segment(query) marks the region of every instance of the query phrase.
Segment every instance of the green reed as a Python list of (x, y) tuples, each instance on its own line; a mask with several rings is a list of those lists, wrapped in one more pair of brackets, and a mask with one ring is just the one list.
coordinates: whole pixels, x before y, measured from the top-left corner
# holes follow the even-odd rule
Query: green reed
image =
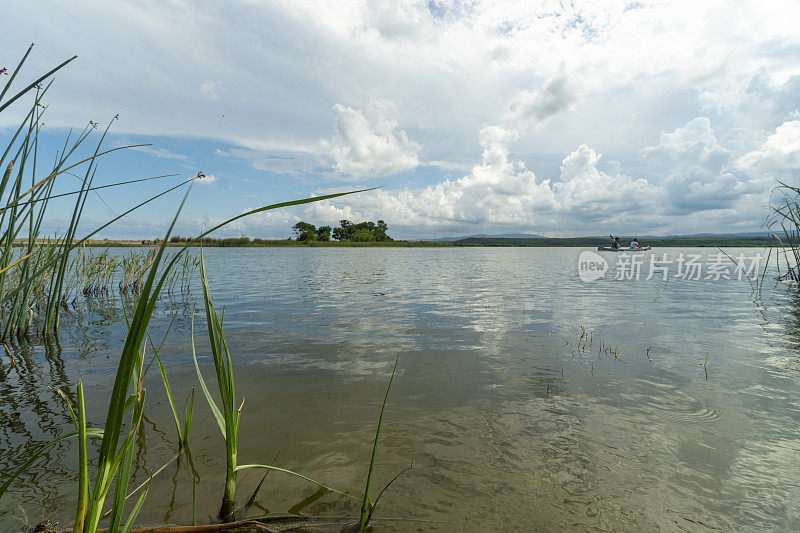
[[(103, 510), (112, 482), (116, 481), (112, 499), (110, 532), (127, 531), (141, 508), (146, 494), (146, 487), (140, 485), (136, 490), (145, 488), (123, 526), (121, 524), (126, 500), (133, 493), (128, 491), (134, 436), (141, 422), (144, 411), (145, 341), (148, 326), (163, 288), (171, 270), (191, 244), (213, 231), (245, 216), (282, 207), (329, 199), (353, 193), (338, 193), (330, 195), (268, 205), (230, 218), (188, 242), (160, 268), (164, 255), (165, 245), (186, 200), (186, 195), (179, 207), (163, 241), (157, 250), (129, 323), (126, 337), (116, 372), (103, 430), (86, 428), (86, 435), (101, 441), (94, 482), (85, 498), (78, 497), (87, 504), (77, 514), (75, 531), (92, 532), (96, 531), (104, 514)], [(211, 317), (208, 329), (216, 347), (220, 363), (224, 363), (224, 373), (218, 375), (218, 384), (227, 403), (224, 408), (228, 419), (224, 419), (201, 378), (201, 386), (225, 437), (231, 484), (226, 483), (225, 496), (232, 504), (235, 500), (235, 476), (241, 470), (258, 468), (278, 471), (302, 478), (329, 491), (356, 498), (296, 472), (271, 465), (253, 464), (237, 465), (236, 451), (238, 440), (238, 422), (241, 406), (233, 417), (233, 372), (221, 324), (210, 300), (204, 266), (201, 255), (200, 268), (204, 283), (204, 299), (207, 299), (207, 318)], [(76, 430), (58, 438), (46, 445), (21, 466), (0, 488), (0, 498), (15, 479), (29, 468), (45, 451), (58, 442), (82, 435), (80, 417), (76, 417), (78, 423)], [(88, 470), (88, 453), (79, 452), (79, 470)], [(191, 409), (187, 409), (183, 434), (187, 436), (191, 418)], [(230, 433), (226, 433), (225, 421), (229, 421)], [(79, 491), (83, 490), (84, 483), (79, 478)], [(123, 427), (128, 427), (127, 434), (123, 434)], [(79, 451), (82, 444), (79, 438)]]
[(76, 296), (80, 294), (87, 297), (109, 295), (115, 274), (119, 268), (119, 258), (110, 255), (107, 249), (98, 254), (90, 252), (86, 253), (86, 247), (81, 247), (77, 255), (70, 264), (65, 281), (64, 299), (69, 298), (70, 290), (74, 289)]
[(219, 518), (229, 523), (235, 519), (235, 500), (237, 475), (240, 470), (256, 468), (279, 471), (301, 478), (329, 491), (353, 498), (356, 497), (328, 486), (320, 482), (293, 471), (271, 465), (256, 464), (238, 465), (239, 422), (244, 403), (244, 398), (237, 404), (232, 360), (223, 329), (223, 322), (214, 308), (209, 287), (202, 250), (201, 249), (199, 264), (209, 340), (222, 408), (218, 407), (204, 380), (198, 364), (192, 326), (192, 346), (194, 363), (200, 385), (226, 444), (226, 478)]
[[(78, 241), (76, 236), (89, 191), (101, 187), (92, 187), (99, 157), (132, 145), (102, 150), (102, 146), (113, 119), (101, 134), (89, 157), (75, 161), (78, 152), (87, 142), (98, 124), (91, 122), (77, 134), (70, 132), (52, 163), (44, 167), (40, 162), (39, 137), (45, 105), (43, 101), (52, 81), (44, 86), (40, 84), (76, 57), (63, 62), (16, 93), (9, 92), (31, 50), (31, 45), (19, 62), (0, 93), (0, 113), (26, 94), (33, 94), (32, 102), (20, 124), (7, 141), (0, 157), (0, 169), (3, 169), (0, 186), (0, 238), (0, 340), (28, 338), (32, 328), (45, 336), (55, 333), (59, 327), (62, 310), (66, 308), (66, 295), (69, 288), (70, 251), (112, 223), (149, 202), (189, 182), (185, 181), (148, 199), (109, 221)], [(40, 234), (51, 198), (74, 195), (74, 206), (65, 234), (44, 240)], [(83, 164), (85, 168), (79, 190), (55, 195), (53, 189), (57, 177)], [(108, 187), (131, 183), (137, 179), (102, 186)], [(95, 272), (94, 276), (107, 276), (108, 272)]]
[[(777, 248), (776, 259), (776, 265), (779, 279), (800, 282), (800, 188), (781, 183), (774, 190), (769, 206), (770, 212), (766, 222)], [(763, 282), (763, 278), (767, 268), (765, 264), (759, 285)], [(782, 237), (775, 234), (779, 229)], [(781, 265), (781, 257), (783, 258), (784, 270)]]
[[(138, 294), (120, 355), (102, 429), (88, 427), (83, 382), (78, 382), (76, 407), (63, 396), (75, 430), (58, 437), (35, 452), (0, 486), (0, 496), (51, 447), (68, 439), (78, 439), (78, 502), (73, 523), (73, 532), (96, 532), (107, 516), (109, 532), (129, 532), (146, 499), (149, 480), (130, 490), (135, 441), (144, 416), (146, 391), (143, 382), (153, 361), (157, 362), (174, 417), (179, 443), (186, 453), (193, 408), (193, 392), (189, 396), (181, 426), (166, 374), (159, 354), (163, 341), (156, 349), (147, 330), (161, 295), (176, 284), (188, 288), (193, 271), (200, 268), (209, 336), (223, 408), (220, 412), (200, 376), (200, 383), (226, 441), (227, 479), (223, 499), (224, 518), (232, 519), (237, 472), (247, 469), (275, 470), (305, 479), (328, 491), (360, 499), (285, 468), (259, 464), (237, 464), (239, 420), (243, 404), (236, 407), (232, 363), (220, 320), (212, 304), (202, 254), (197, 262), (187, 258), (187, 248), (214, 231), (244, 217), (274, 209), (331, 199), (361, 191), (345, 192), (263, 206), (230, 218), (189, 240), (172, 257), (165, 256), (165, 246), (189, 193), (185, 194), (159, 247), (144, 257), (116, 260), (103, 253), (95, 261), (79, 256), (70, 260), (70, 253), (106, 227), (144, 205), (190, 182), (185, 181), (150, 197), (78, 239), (77, 230), (96, 171), (97, 158), (120, 148), (100, 151), (109, 127), (102, 133), (91, 157), (72, 163), (72, 156), (94, 128), (93, 122), (74, 138), (70, 135), (43, 179), (36, 176), (41, 99), (49, 86), (40, 89), (36, 85), (73, 59), (69, 59), (4, 102), (3, 98), (28, 55), (28, 50), (0, 94), (0, 112), (33, 88), (37, 90), (32, 107), (0, 158), (0, 168), (5, 168), (0, 185), (0, 199), (5, 198), (5, 207), (0, 207), (0, 316), (3, 321), (3, 337), (27, 334), (34, 320), (45, 337), (58, 331), (61, 310), (67, 306), (66, 295), (70, 288), (90, 293), (105, 292), (118, 268), (123, 272), (122, 284)], [(40, 230), (57, 175), (86, 163), (80, 189), (71, 194), (76, 197), (66, 234), (54, 239), (41, 239)], [(382, 409), (363, 501), (370, 511), (369, 490), (382, 414)], [(139, 492), (139, 497), (126, 514), (126, 502)], [(146, 364), (147, 340), (155, 356)], [(99, 451), (93, 455), (89, 440), (99, 442)], [(22, 235), (21, 253), (15, 253), (15, 246)], [(164, 469), (166, 464), (152, 474), (150, 479)], [(178, 264), (182, 270), (176, 275), (174, 270)], [(364, 528), (370, 519), (362, 517)]]
[(188, 439), (192, 421), (194, 401), (194, 388), (192, 388), (186, 402), (183, 419), (183, 424), (181, 424), (167, 375), (159, 354), (174, 322), (176, 315), (174, 315), (158, 348), (156, 348), (148, 332), (147, 336), (153, 349), (154, 354), (153, 358), (157, 363), (167, 397), (175, 423), (179, 446), (181, 448), (188, 445)]
[(153, 263), (155, 258), (156, 250), (153, 249), (146, 252), (131, 251), (124, 255), (121, 260), (120, 267), (121, 268), (119, 286), (120, 291), (125, 294), (138, 294), (141, 290), (144, 277)]
[(222, 503), (219, 515), (224, 522), (234, 520), (239, 428), (239, 421), (245, 398), (236, 408), (235, 385), (232, 362), (222, 326), (222, 322), (219, 318), (212, 302), (202, 251), (200, 257), (200, 271), (209, 340), (222, 408), (217, 407), (202, 377), (197, 361), (193, 334), (193, 355), (198, 378), (213, 414), (224, 437), (226, 446), (226, 477)]

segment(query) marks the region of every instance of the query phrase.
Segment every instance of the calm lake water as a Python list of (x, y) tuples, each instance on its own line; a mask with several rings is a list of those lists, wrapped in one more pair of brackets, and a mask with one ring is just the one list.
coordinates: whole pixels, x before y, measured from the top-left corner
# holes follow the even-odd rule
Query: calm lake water
[[(682, 279), (674, 262), (665, 281), (660, 273), (647, 281), (650, 253), (642, 254), (641, 280), (614, 280), (626, 259), (610, 253), (606, 277), (586, 283), (578, 277), (578, 248), (301, 248), (209, 249), (205, 252), (216, 308), (225, 307), (225, 327), (235, 366), (237, 394), (246, 398), (241, 421), (239, 463), (270, 463), (285, 441), (276, 463), (352, 493), (362, 493), (381, 401), (396, 358), (399, 369), (389, 397), (378, 453), (373, 495), (412, 461), (414, 465), (383, 494), (376, 516), (407, 519), (375, 526), (384, 531), (639, 530), (800, 530), (800, 298), (794, 287), (768, 280), (759, 300), (745, 279)], [(0, 355), (0, 480), (24, 459), (25, 452), (72, 428), (56, 387), (73, 393), (80, 379), (87, 389), (89, 422), (101, 426), (123, 338), (120, 305), (97, 298), (75, 309), (56, 346), (16, 349), (19, 370), (11, 370)], [(69, 443), (55, 447), (0, 502), (0, 530), (18, 531), (22, 523), (57, 517), (67, 527), (75, 506), (76, 447)], [(190, 442), (191, 462), (198, 475), (198, 520), (205, 524), (218, 509), (224, 478), (224, 444), (199, 387)], [(356, 515), (360, 503), (335, 494), (320, 494), (314, 486), (274, 471), (267, 477), (253, 512)], [(191, 355), (191, 302), (166, 297), (151, 330), (158, 343), (173, 315), (178, 316), (161, 352), (173, 391), (180, 405), (197, 382)], [(176, 455), (175, 429), (157, 369), (148, 375), (146, 421), (135, 463), (138, 482)], [(192, 473), (185, 456), (155, 478), (138, 523), (192, 523)], [(201, 367), (210, 386), (215, 385), (202, 312), (195, 324)], [(262, 476), (257, 470), (240, 473), (238, 500), (244, 503)], [(717, 250), (663, 249), (673, 261), (682, 252), (701, 255), (706, 270)], [(727, 250), (728, 254), (752, 256), (761, 249)]]

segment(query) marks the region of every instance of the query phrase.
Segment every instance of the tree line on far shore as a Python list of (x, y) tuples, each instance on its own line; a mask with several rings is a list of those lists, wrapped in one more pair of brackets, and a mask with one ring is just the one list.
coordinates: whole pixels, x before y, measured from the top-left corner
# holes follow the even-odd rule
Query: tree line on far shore
[(337, 241), (364, 242), (383, 242), (394, 241), (387, 234), (388, 226), (382, 219), (375, 222), (368, 221), (357, 223), (344, 219), (340, 221), (340, 225), (334, 229), (329, 226), (322, 226), (318, 228), (314, 225), (303, 221), (296, 223), (292, 228), (296, 240), (304, 242), (317, 241), (329, 241), (333, 239)]
[[(395, 242), (392, 238), (387, 235), (388, 226), (383, 220), (354, 223), (346, 219), (340, 221), (339, 227), (322, 226), (318, 228), (314, 225), (303, 221), (296, 223), (292, 228), (294, 235), (294, 241), (307, 243), (316, 242), (328, 242), (332, 241), (365, 243), (372, 242)], [(231, 247), (254, 246), (268, 246), (291, 241), (293, 239), (283, 240), (278, 240), (255, 238), (251, 239), (244, 236), (239, 237), (217, 238), (206, 237), (202, 239), (202, 244), (213, 246)], [(170, 238), (170, 243), (177, 244), (189, 242), (191, 238), (175, 235)], [(145, 245), (157, 244), (159, 240), (154, 241), (141, 241)]]

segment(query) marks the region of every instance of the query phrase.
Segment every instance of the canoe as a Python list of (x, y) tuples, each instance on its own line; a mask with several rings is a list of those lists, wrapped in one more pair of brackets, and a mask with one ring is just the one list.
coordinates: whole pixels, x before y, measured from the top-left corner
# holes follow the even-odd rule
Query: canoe
[(641, 247), (633, 249), (621, 247), (622, 248), (616, 248), (604, 246), (598, 246), (597, 249), (598, 251), (621, 252), (638, 252), (651, 250), (651, 246)]

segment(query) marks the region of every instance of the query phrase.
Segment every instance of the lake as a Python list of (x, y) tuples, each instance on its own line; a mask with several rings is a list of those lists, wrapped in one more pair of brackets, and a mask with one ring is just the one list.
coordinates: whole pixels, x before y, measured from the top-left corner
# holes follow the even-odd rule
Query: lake
[[(639, 254), (641, 275), (635, 279), (630, 254), (589, 255), (609, 262), (604, 278), (581, 280), (578, 248), (208, 248), (205, 253), (215, 306), (225, 310), (224, 324), (235, 367), (237, 395), (243, 397), (238, 463), (275, 463), (356, 495), (363, 491), (379, 410), (396, 359), (397, 371), (386, 409), (376, 462), (373, 497), (399, 472), (413, 463), (382, 496), (375, 516), (402, 520), (376, 523), (378, 531), (647, 530), (800, 530), (800, 300), (797, 289), (767, 275), (760, 295), (731, 268), (714, 249), (664, 249)], [(79, 379), (85, 384), (89, 423), (101, 426), (124, 336), (122, 307), (112, 299), (78, 299), (55, 344), (14, 349), (17, 370), (0, 354), (0, 478), (5, 478), (30, 450), (71, 429), (69, 415), (55, 388), (73, 393)], [(150, 332), (158, 344), (174, 316), (175, 321), (160, 353), (175, 396), (181, 406), (192, 388), (197, 388), (189, 453), (155, 477), (138, 523), (192, 523), (192, 470), (200, 477), (196, 490), (198, 522), (207, 523), (218, 511), (224, 480), (224, 443), (199, 386), (191, 356), (192, 299), (164, 297)], [(74, 443), (56, 445), (0, 501), (0, 530), (17, 531), (23, 523), (59, 518), (65, 528), (74, 512), (77, 453)], [(361, 504), (278, 472), (268, 474), (251, 514), (357, 515)], [(147, 376), (146, 418), (134, 464), (139, 483), (176, 455), (175, 428), (157, 368)], [(198, 359), (210, 388), (215, 387), (200, 291), (195, 323)], [(239, 475), (238, 502), (245, 502), (262, 477), (259, 471), (244, 471)], [(699, 279), (686, 279), (689, 254), (704, 268)], [(733, 258), (764, 252), (754, 248), (725, 250)], [(663, 259), (649, 280), (651, 254)]]

